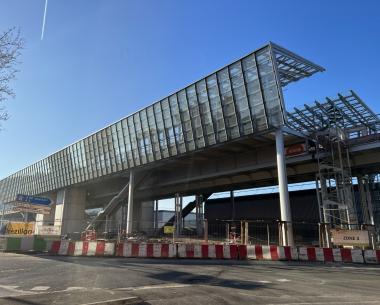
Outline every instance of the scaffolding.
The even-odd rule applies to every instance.
[[[325,102],[315,101],[314,105],[304,105],[303,109],[294,108],[293,112],[287,114],[289,127],[308,135],[311,140],[311,145],[318,167],[316,175],[316,186],[317,196],[320,208],[320,238],[322,246],[330,246],[330,238],[329,234],[330,228],[360,229],[358,215],[356,210],[349,150],[349,144],[356,138],[370,138],[374,135],[378,135],[380,131],[380,120],[354,92],[350,91],[347,95],[338,94],[338,98],[326,98]],[[368,211],[371,207],[368,198],[364,198],[364,191],[360,203],[366,205]],[[364,221],[373,224],[370,213]],[[358,181],[359,185],[364,181]]]

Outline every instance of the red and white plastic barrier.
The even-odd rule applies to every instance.
[[[374,264],[380,264],[380,250],[364,250],[364,257],[365,263]]]
[[[75,256],[113,256],[115,253],[115,243],[108,242],[102,241],[93,241],[95,242],[81,241],[74,242],[70,241],[63,240],[59,241],[54,241],[51,246],[50,251],[53,254]]]
[[[357,263],[364,263],[363,251],[359,249],[335,248],[336,249],[330,248],[326,248],[304,247],[300,247],[298,251],[299,253],[299,260],[304,261],[334,262]]]
[[[299,260],[304,261],[310,261],[329,262],[333,262],[334,258],[332,248],[326,248],[306,247],[299,247],[298,251],[299,259]]]
[[[220,259],[238,259],[238,245],[225,245],[217,244],[219,245],[207,244],[178,244],[178,258],[197,258]]]
[[[50,248],[49,252],[53,254],[64,255],[73,255],[74,253],[75,246],[75,242],[73,242],[65,240],[62,240],[58,241],[53,241]]]
[[[365,263],[380,264],[380,250],[365,250],[357,249],[335,248],[301,247],[297,248],[280,246],[242,245],[228,244],[181,244],[137,243],[126,242],[116,244],[112,242],[100,241],[78,241],[76,242],[64,240],[51,242],[49,252],[53,254],[73,256],[109,256],[132,257],[161,258],[193,258],[216,259],[239,259],[270,260],[274,261],[281,260],[291,260],[327,262],[360,263]]]
[[[124,242],[117,245],[116,255],[124,257],[137,257],[160,258],[175,258],[177,253],[175,244],[162,244],[158,243],[154,244],[150,243],[134,243]]]
[[[356,263],[364,263],[363,251],[359,249],[358,249],[336,248],[338,249],[332,249],[333,253],[334,260],[335,262]]]
[[[78,256],[111,256],[115,255],[115,243],[102,241],[78,241],[76,242],[75,243],[75,247],[73,255]]]
[[[298,256],[297,249],[292,247],[284,247],[272,245],[268,246],[255,245],[249,246],[241,246],[239,250],[241,260],[245,258],[256,260],[297,260]],[[244,247],[246,248],[246,256],[244,252],[245,251]]]

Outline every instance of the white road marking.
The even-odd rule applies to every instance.
[[[0,271],[1,273],[8,272],[14,272],[25,271],[25,269],[5,269],[7,270],[2,270]]]
[[[16,289],[19,288],[19,286],[5,285],[0,285],[0,288],[8,290],[14,292],[20,292]]]
[[[261,281],[257,281],[260,283],[265,284],[269,284],[272,282],[263,280]]]
[[[278,279],[275,281],[282,282],[289,282],[292,280],[284,279]]]
[[[29,290],[34,291],[44,291],[49,289],[51,287],[49,286],[36,286],[31,289]]]
[[[67,289],[63,291],[69,291],[80,290],[84,290],[88,288],[84,287],[79,287],[73,286],[75,287],[71,287],[65,288]]]
[[[126,290],[129,291],[143,290],[152,289],[156,289],[175,288],[181,288],[190,286],[192,285],[186,284],[165,284],[161,285],[154,285],[135,287],[131,287],[117,288],[112,290],[124,291]]]
[[[139,299],[136,297],[125,297],[127,298],[123,298],[117,299],[107,300],[107,304],[108,302],[111,303],[120,303],[124,300],[123,305],[125,301],[135,301],[133,300],[137,301]],[[99,301],[101,302],[87,303],[81,305],[93,305],[102,304],[106,303],[103,301]]]

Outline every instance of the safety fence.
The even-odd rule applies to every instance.
[[[52,240],[39,237],[0,237],[0,250],[11,252],[27,253],[30,252],[46,252],[52,255],[77,256],[118,257],[155,258],[204,259],[264,260],[277,261],[333,262],[344,263],[357,263],[380,264],[380,250],[368,250],[340,248],[300,247],[253,245],[198,243],[199,244],[180,243],[145,243],[121,242],[110,242],[102,240],[94,241],[84,241]]]
[[[127,241],[133,242],[160,243],[198,243],[202,242],[219,243],[230,243],[254,245],[277,245],[282,243],[279,237],[280,225],[279,221],[232,220],[228,221],[215,220],[211,222],[205,219],[197,222],[193,220],[185,220],[181,225],[180,230],[176,224],[161,220],[156,222],[148,221],[136,221],[130,223],[131,233],[126,232],[127,223],[110,219],[102,221],[91,222],[83,220],[78,222],[74,219],[69,219],[70,229],[68,230],[68,225],[56,224],[47,224],[43,222],[28,223],[24,223],[11,222],[7,224],[7,230],[11,223],[13,231],[20,231],[24,232],[29,231],[37,236],[51,236],[51,239],[58,239],[92,241],[101,239],[112,242]],[[320,240],[322,231],[321,224],[317,223],[299,222],[292,222],[294,241],[295,246],[311,246],[315,247],[320,246],[329,246]],[[379,237],[370,235],[370,245],[375,249],[379,247]]]
[[[275,245],[280,243],[279,236],[279,221],[243,221],[239,220],[233,221],[209,221],[202,219],[200,223],[193,220],[185,220],[182,224],[179,230],[176,224],[165,221],[158,221],[157,223],[149,221],[134,221],[130,223],[131,233],[126,233],[126,228],[127,224],[119,221],[111,220],[105,220],[93,222],[88,231],[92,231],[95,239],[118,240],[130,240],[142,242],[158,241],[177,242],[184,241],[193,242],[209,241],[212,242],[231,242],[242,243],[242,222],[247,223],[247,244]],[[294,239],[297,246],[314,246],[319,245],[319,223],[313,223],[293,222]],[[81,227],[83,231],[72,231],[62,234],[66,239],[80,239],[87,226],[84,223]]]

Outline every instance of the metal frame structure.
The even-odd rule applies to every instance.
[[[301,132],[306,133],[314,132],[322,129],[329,125],[333,115],[337,115],[341,116],[336,121],[336,126],[346,130],[353,130],[356,128],[366,127],[369,134],[380,132],[380,119],[359,97],[352,89],[347,95],[338,94],[338,97],[333,99],[327,97],[325,102],[314,101],[314,105],[304,105],[303,109],[294,108],[294,112],[287,112],[287,121],[288,126]]]
[[[336,98],[328,98],[322,103],[315,100],[314,105],[304,105],[303,109],[294,108],[294,112],[287,112],[287,124],[291,129],[295,129],[305,134],[315,141],[315,153],[318,164],[318,172],[316,176],[316,184],[317,196],[320,207],[320,220],[323,227],[321,233],[321,241],[324,246],[330,246],[329,227],[338,227],[359,228],[353,188],[349,147],[350,140],[354,138],[362,138],[368,136],[370,140],[374,135],[377,140],[380,133],[380,120],[352,89],[347,95],[338,94]],[[363,210],[368,209],[368,213],[372,214],[372,205]],[[361,199],[362,206],[366,203]]]
[[[294,82],[306,77],[309,77],[316,73],[325,71],[324,68],[294,53],[287,50],[272,42],[270,44],[272,48],[277,65],[277,69],[280,79],[281,86],[284,87],[290,83]]]
[[[9,202],[14,200],[16,193],[40,194],[115,174],[127,175],[132,169],[162,160],[192,153],[217,144],[222,144],[265,131],[283,126],[286,122],[285,109],[282,93],[282,87],[290,83],[324,70],[324,69],[297,55],[271,42],[266,45],[200,80],[125,118],[19,171],[0,181],[0,202]]]

